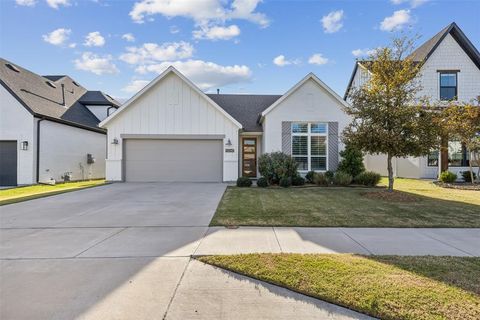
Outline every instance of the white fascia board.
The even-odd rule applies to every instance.
[[[327,85],[322,81],[313,73],[309,73],[304,78],[291,88],[279,99],[268,108],[262,112],[260,121],[261,123],[266,115],[280,104],[289,96],[299,88],[307,81],[311,79],[315,81],[318,85],[324,89],[344,106],[346,107],[350,106],[336,93]]]
[[[243,126],[222,108],[210,98],[193,83],[175,68],[173,66],[169,66],[168,68],[153,80],[141,90],[126,102],[115,112],[105,119],[99,123],[99,126],[105,128],[105,125],[117,116],[124,110],[145,93],[148,91],[164,78],[170,73],[174,73],[178,76],[192,88],[196,92],[203,97],[221,113],[236,125],[240,130]]]

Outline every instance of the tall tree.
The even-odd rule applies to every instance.
[[[445,136],[448,135],[449,139],[458,141],[465,145],[469,159],[469,170],[472,183],[475,183],[473,172],[472,162],[475,161],[478,167],[478,154],[480,151],[480,106],[474,106],[473,104],[452,102],[447,106],[442,108],[442,111],[439,115],[439,123],[442,131]]]
[[[351,90],[349,94],[350,106],[345,108],[346,113],[352,117],[352,121],[343,133],[344,140],[353,144],[365,152],[372,154],[387,154],[388,190],[393,191],[394,181],[392,159],[396,157],[419,156],[425,155],[438,145],[437,129],[433,120],[434,115],[431,111],[426,100],[418,98],[421,88],[419,78],[421,65],[408,57],[413,48],[414,40],[406,37],[393,38],[391,45],[377,49],[367,62],[370,72],[369,80],[362,87]]]

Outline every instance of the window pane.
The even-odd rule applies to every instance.
[[[442,73],[444,74],[440,74],[440,86],[448,86],[455,87],[456,85],[456,74],[454,73],[450,74]]]
[[[311,126],[311,133],[326,133],[327,129],[327,125],[324,123],[312,123]]]
[[[307,171],[308,169],[308,158],[306,157],[293,157],[297,163],[298,164],[298,168],[297,169],[301,171]]]
[[[292,155],[308,155],[308,137],[306,136],[293,136],[292,139]]]
[[[311,155],[326,155],[326,137],[322,136],[311,136]]]
[[[438,166],[438,160],[439,152],[437,151],[433,151],[428,155],[427,160],[427,165],[430,166]]]
[[[440,99],[443,100],[453,100],[456,96],[456,88],[454,87],[441,87],[440,90]]]
[[[306,123],[293,123],[292,126],[292,133],[307,133],[308,131],[308,124]]]
[[[311,170],[326,170],[326,157],[311,157]]]
[[[464,165],[466,161],[464,161],[464,153],[461,142],[456,141],[449,141],[448,146],[448,154],[449,166],[460,166]]]

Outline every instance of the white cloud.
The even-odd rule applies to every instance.
[[[258,24],[263,27],[269,26],[269,19],[262,13],[255,12],[257,6],[261,0],[233,0],[230,5],[225,6],[226,1],[220,0],[198,0],[194,1],[190,0],[142,0],[135,3],[130,13],[129,13],[134,22],[143,23],[146,16],[160,14],[168,18],[179,17],[177,16],[193,19],[199,25],[204,25],[211,21],[222,22],[233,19],[238,19],[247,20]]]
[[[71,43],[67,46],[70,48],[74,48],[78,45],[75,43]]]
[[[171,34],[176,34],[180,32],[180,28],[174,25],[170,26],[169,30]]]
[[[47,4],[51,7],[55,9],[57,9],[61,6],[69,6],[71,5],[70,0],[46,0]]]
[[[75,66],[78,70],[81,70],[91,72],[97,75],[110,74],[114,74],[119,73],[119,71],[115,64],[112,61],[113,59],[111,55],[106,55],[102,56],[88,52],[84,52],[80,59],[74,60]]]
[[[202,27],[198,30],[193,31],[193,37],[196,39],[220,40],[228,40],[234,38],[240,34],[240,28],[236,25],[232,25],[227,27],[218,26],[208,27]]]
[[[352,51],[352,55],[356,57],[361,57],[373,55],[375,53],[376,49],[370,49],[366,48],[362,49],[359,48]]]
[[[309,58],[308,63],[310,64],[319,65],[323,65],[328,63],[330,59],[323,57],[323,55],[319,53],[316,54],[314,54]]]
[[[134,42],[135,40],[135,38],[133,34],[131,33],[127,33],[122,35],[122,39],[126,40],[128,42]]]
[[[419,7],[420,6],[429,1],[430,0],[391,0],[391,2],[395,5],[397,5],[405,3],[409,3],[409,5],[413,8]]]
[[[190,43],[182,42],[165,43],[161,45],[154,43],[146,43],[139,47],[129,47],[125,49],[128,51],[120,56],[121,60],[130,64],[144,64],[155,63],[161,61],[175,60],[189,58],[193,55],[194,49]]]
[[[140,66],[135,70],[141,74],[149,72],[161,73],[162,72],[172,65],[203,90],[207,90],[217,88],[231,84],[245,82],[251,80],[251,71],[248,66],[242,65],[223,66],[212,62],[208,62],[200,60],[189,60],[183,61],[163,62],[159,64],[155,64],[144,66]]]
[[[97,31],[93,32],[90,32],[85,38],[84,46],[90,46],[88,47],[95,46],[100,47],[104,45],[105,43],[105,38]]]
[[[411,21],[410,10],[399,10],[394,12],[392,16],[387,17],[382,21],[380,25],[380,29],[384,31],[393,31],[401,29],[404,25],[410,23]]]
[[[71,29],[59,28],[47,34],[42,36],[43,40],[53,45],[60,46],[64,44],[69,38],[70,33],[71,35]]]
[[[24,6],[35,6],[36,2],[36,0],[17,0],[15,1],[17,5]]]
[[[326,33],[334,33],[338,31],[342,28],[343,24],[342,20],[344,16],[344,14],[343,10],[339,10],[337,11],[333,11],[331,12],[327,15],[322,17],[321,21],[324,29],[325,34]]]
[[[136,93],[145,87],[151,81],[145,80],[132,80],[127,86],[122,89],[124,91],[130,93]]]
[[[292,60],[287,60],[284,55],[279,55],[273,59],[273,63],[276,65],[281,67],[289,65],[296,65],[301,63],[302,62],[298,59]]]

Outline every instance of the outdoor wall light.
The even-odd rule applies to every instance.
[[[232,146],[232,143],[230,139],[228,139],[225,145],[228,146]]]
[[[117,145],[119,142],[117,138],[113,138],[112,143],[112,144]]]
[[[28,150],[28,141],[22,141],[21,144],[21,150]]]

